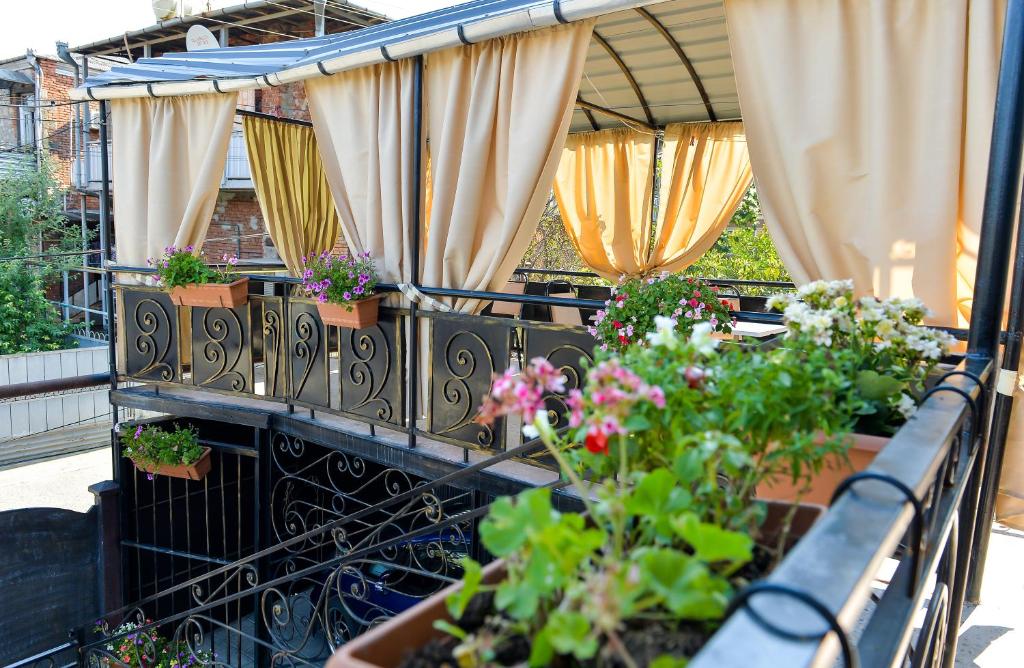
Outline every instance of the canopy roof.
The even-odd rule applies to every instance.
[[[475,1],[408,18],[335,35],[242,47],[233,47],[186,53],[171,53],[118,66],[88,79],[84,86],[72,92],[75,99],[166,96],[233,91],[278,85],[396,59],[406,58],[457,45],[591,17],[598,17],[580,88],[581,105],[573,115],[573,132],[620,126],[620,114],[652,127],[682,121],[737,119],[740,115],[721,0],[486,0]]]

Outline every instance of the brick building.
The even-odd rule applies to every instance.
[[[67,92],[81,80],[114,64],[186,50],[185,35],[192,25],[204,25],[216,35],[221,46],[242,46],[347,31],[387,21],[384,16],[353,5],[325,5],[320,15],[309,0],[251,0],[246,3],[164,20],[151,26],[64,51],[61,57],[29,54],[0,62],[0,170],[32,168],[38,155],[47,155],[69,194],[65,201],[69,219],[95,227],[98,216],[98,194],[100,186],[100,154],[97,104],[71,104]],[[213,258],[228,253],[248,260],[274,262],[279,259],[266,231],[252,184],[240,121],[236,119],[236,130],[231,139],[222,187],[207,237],[206,251]],[[309,120],[304,86],[300,83],[240,93],[238,108],[294,119]]]

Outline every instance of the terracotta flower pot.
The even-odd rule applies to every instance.
[[[378,319],[379,303],[386,296],[383,294],[375,294],[367,298],[342,304],[329,303],[317,303],[318,312],[324,324],[334,326],[356,329],[363,329],[375,325]]]
[[[452,622],[445,602],[447,597],[461,587],[461,582],[457,582],[380,625],[375,627],[339,648],[327,663],[325,668],[397,668],[407,654],[424,645],[431,640],[446,635],[432,626],[437,619]],[[767,501],[767,513],[759,541],[772,546],[778,538],[782,521],[789,513],[792,506],[788,503]],[[792,545],[809,530],[825,510],[822,506],[801,503],[793,517],[788,545]],[[484,584],[497,584],[506,575],[504,560],[496,560],[483,569],[482,580]]]
[[[203,479],[209,472],[211,468],[211,451],[210,447],[204,447],[200,458],[191,464],[187,465],[181,464],[174,465],[164,464],[151,465],[133,461],[137,469],[147,473],[197,481]]]
[[[851,474],[865,470],[891,438],[861,434],[851,434],[846,459],[841,455],[831,455],[827,457],[821,471],[811,477],[809,491],[801,496],[801,501],[815,504],[828,505],[835,490],[842,481]],[[779,475],[757,486],[757,497],[768,500],[791,501],[797,499],[798,487],[794,485],[788,475]],[[818,442],[824,442],[824,436],[820,436]]]
[[[246,304],[248,300],[248,278],[243,278],[226,284],[213,283],[203,284],[193,284],[175,287],[170,290],[171,301],[176,305],[182,306],[205,307],[219,307],[232,308]]]

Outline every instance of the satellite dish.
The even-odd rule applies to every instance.
[[[203,26],[197,24],[190,27],[186,34],[186,48],[188,52],[215,49],[220,47],[219,41],[210,30]]]
[[[191,0],[151,0],[151,4],[155,17],[157,21],[164,21],[179,16],[186,16],[192,13]]]

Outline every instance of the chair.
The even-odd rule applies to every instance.
[[[580,308],[554,305],[549,307],[550,319],[552,323],[574,326],[583,326]],[[548,282],[545,292],[545,296],[551,296],[557,294],[568,294],[575,298],[576,294],[575,288],[571,283],[561,280]]]
[[[523,303],[495,301],[491,304],[490,315],[502,317],[520,318],[522,313]],[[524,294],[526,283],[522,282],[508,281],[501,291],[503,293],[520,295]]]

